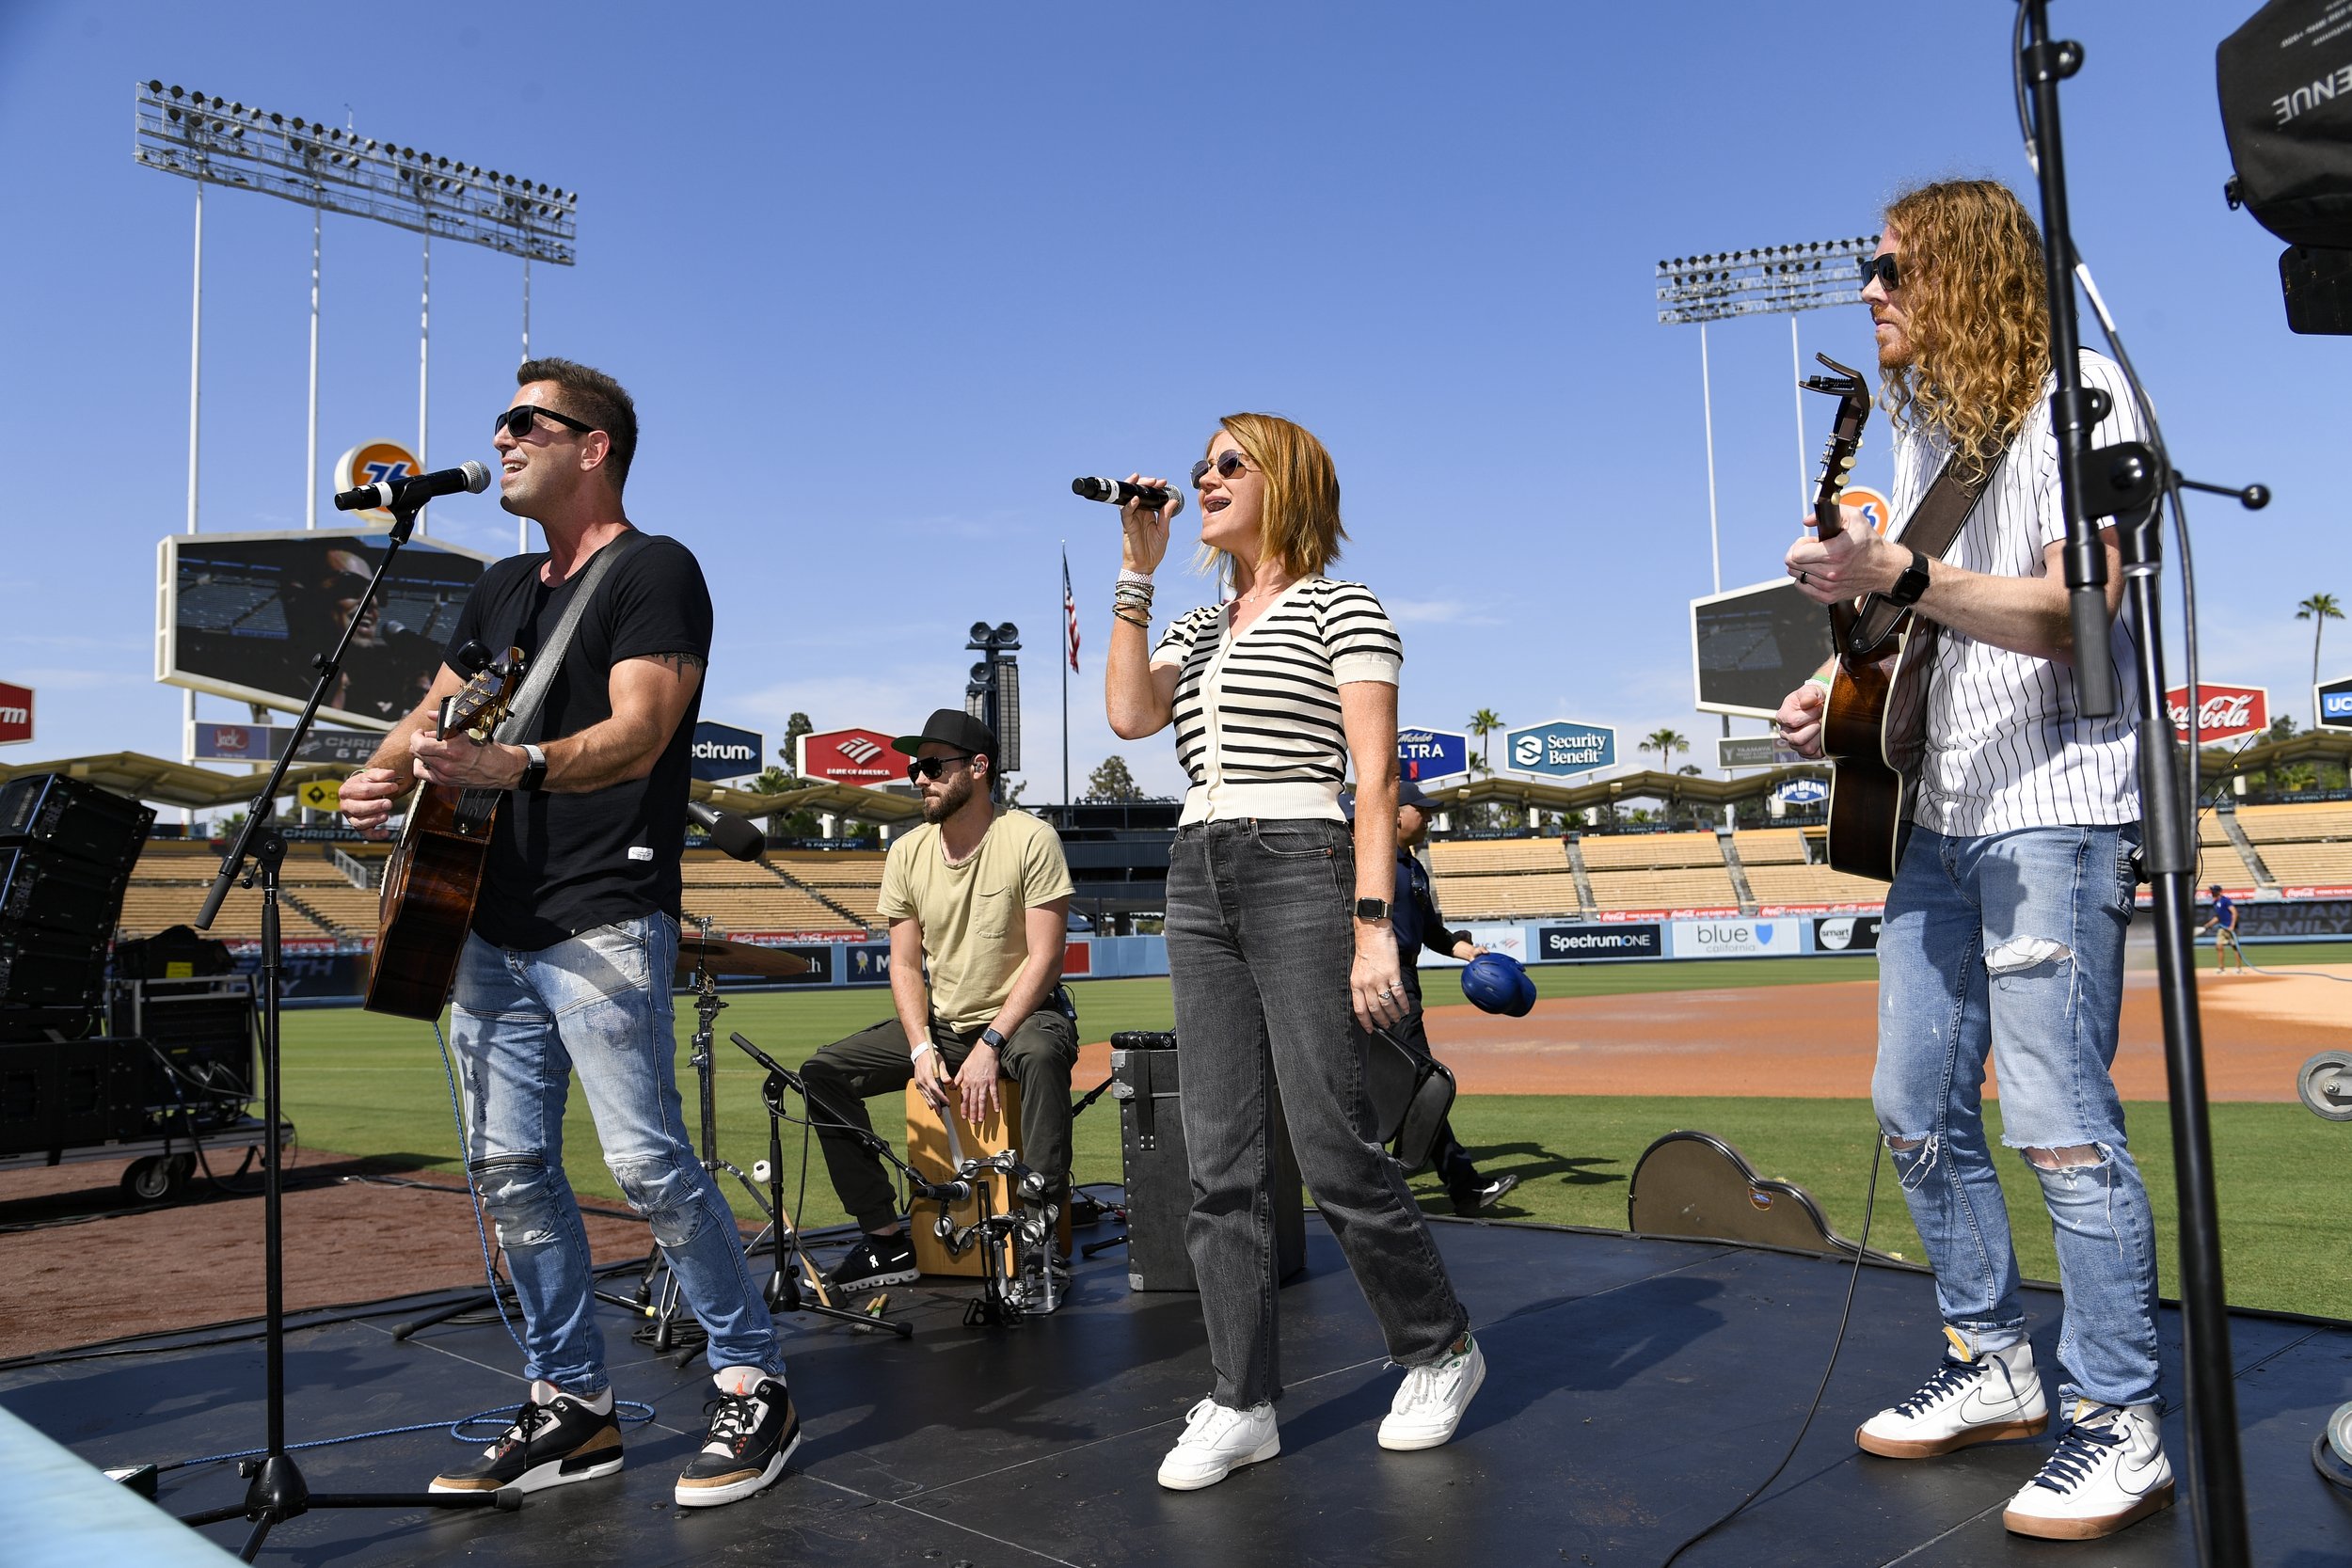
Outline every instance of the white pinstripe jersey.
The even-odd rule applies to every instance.
[[[1950,836],[1985,836],[2032,827],[2121,824],[2140,817],[2137,769],[2137,655],[2126,617],[2119,613],[2110,636],[2120,697],[2116,715],[2095,720],[2079,714],[2073,672],[2066,666],[2002,649],[1942,626],[1931,670],[1925,753],[1912,819],[1919,825]],[[1970,519],[1943,558],[1974,573],[2041,577],[2045,546],[2064,539],[2065,527],[2048,400],[2056,382],[2052,377],[1994,471]],[[1906,522],[1943,467],[1949,445],[1932,429],[1898,427],[1895,441],[1896,471],[1891,511]],[[2144,438],[2144,430],[2122,371],[2103,355],[2081,353],[2084,382],[2107,393],[2112,410],[2092,433],[2093,445]]]

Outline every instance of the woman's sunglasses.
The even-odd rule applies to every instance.
[[[1196,462],[1190,471],[1191,483],[1196,489],[1200,488],[1205,476],[1213,467],[1221,478],[1229,481],[1246,467],[1242,454],[1238,451],[1228,450],[1213,459],[1204,458]]]
[[[968,763],[974,753],[965,753],[955,757],[926,757],[910,760],[906,769],[910,783],[927,780],[936,781],[942,777],[948,768],[960,763]]]
[[[494,435],[501,430],[517,441],[523,439],[533,427],[534,418],[542,417],[577,433],[585,434],[593,432],[596,427],[552,410],[530,405],[517,405],[505,411],[496,418]]]
[[[1863,259],[1860,263],[1862,286],[1867,288],[1874,277],[1881,279],[1888,291],[1900,287],[1897,259],[1891,252]]]

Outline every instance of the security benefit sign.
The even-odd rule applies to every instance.
[[[1553,962],[1590,959],[1659,958],[1667,957],[1664,929],[1659,923],[1629,923],[1615,924],[1547,925],[1538,927],[1536,961]]]
[[[1420,728],[1405,728],[1398,731],[1398,750],[1401,777],[1422,783],[1469,772],[1469,738],[1467,734]]]
[[[1813,917],[1812,922],[1814,950],[1820,953],[1853,953],[1875,952],[1882,918],[1876,915],[1838,915]]]
[[[1548,777],[1565,777],[1612,767],[1616,763],[1616,732],[1611,727],[1558,719],[1534,725],[1505,731],[1504,766],[1512,771]]]
[[[2265,732],[2271,724],[2265,688],[2200,683],[2196,743],[2205,746]],[[2188,691],[2185,686],[2171,688],[2166,693],[2167,710],[2179,739],[2189,740]]]
[[[0,744],[23,743],[33,739],[34,692],[32,689],[0,681]]]
[[[2314,687],[2314,708],[2319,728],[2352,730],[2352,676],[2346,676]]]
[[[1790,917],[1765,920],[1727,919],[1678,921],[1673,924],[1673,957],[1679,958],[1737,958],[1800,954],[1804,950],[1801,922]]]
[[[759,733],[707,721],[697,721],[691,747],[691,777],[709,783],[753,776],[761,770],[765,737]]]

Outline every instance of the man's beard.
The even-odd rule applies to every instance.
[[[945,787],[937,797],[925,795],[921,809],[926,821],[934,825],[956,813],[971,799],[973,788],[971,781],[965,777],[953,785]]]

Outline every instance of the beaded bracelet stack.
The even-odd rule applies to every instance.
[[[1114,618],[1148,631],[1154,589],[1151,577],[1122,568],[1114,589]]]

